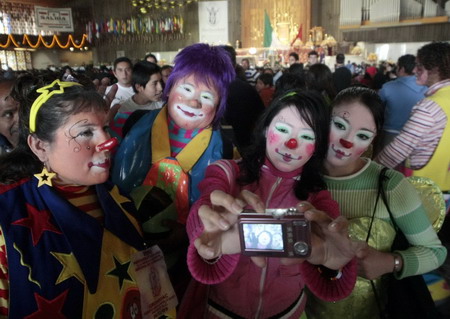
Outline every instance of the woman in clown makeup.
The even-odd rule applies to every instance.
[[[331,197],[322,178],[322,165],[327,149],[329,115],[320,96],[314,93],[291,91],[278,98],[264,113],[255,131],[255,144],[243,156],[242,161],[222,160],[215,162],[207,168],[205,178],[200,184],[201,197],[193,206],[188,218],[187,229],[190,239],[188,251],[188,266],[195,280],[208,286],[207,302],[204,317],[213,318],[225,316],[235,318],[299,318],[303,312],[306,301],[304,290],[305,285],[321,298],[331,301],[343,298],[351,292],[356,279],[356,265],[355,254],[362,246],[349,240],[346,230],[346,220],[339,217],[338,205]],[[250,208],[260,213],[264,213],[265,208],[283,208],[295,207],[313,222],[313,244],[311,256],[305,259],[265,257],[250,257],[242,255],[237,225],[238,215],[245,208]],[[181,308],[185,307],[191,310],[196,307],[195,297],[187,294]]]
[[[102,97],[97,92],[89,90],[77,83],[55,81],[46,87],[37,78],[28,84],[30,93],[22,100],[20,108],[20,135],[18,148],[0,159],[0,317],[19,318],[45,317],[86,318],[106,317],[115,318],[132,318],[127,305],[142,293],[137,284],[137,273],[132,264],[132,255],[145,248],[140,226],[134,217],[136,213],[131,201],[122,195],[117,187],[108,182],[112,150],[117,144],[116,139],[111,139],[107,131],[107,115],[109,108]],[[135,311],[142,312],[139,302]]]
[[[384,109],[382,102],[375,91],[362,87],[351,87],[340,92],[332,104],[332,113],[329,145],[325,165],[327,173],[325,181],[332,196],[339,204],[341,214],[349,220],[350,237],[356,240],[368,241],[369,246],[358,254],[358,280],[354,290],[348,298],[334,303],[328,303],[312,297],[307,307],[308,318],[380,318],[380,311],[384,311],[385,298],[388,287],[382,279],[383,275],[391,273],[398,279],[431,271],[439,267],[444,261],[447,254],[429,220],[414,187],[398,172],[390,169],[385,172],[383,187],[389,207],[398,226],[405,235],[411,246],[408,250],[390,252],[395,233],[390,216],[382,200],[378,195],[378,183],[382,166],[362,156],[372,143],[377,143],[377,137],[382,128]],[[370,280],[374,280],[378,298],[376,298]],[[372,227],[369,225],[374,215]]]

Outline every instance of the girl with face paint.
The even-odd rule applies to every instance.
[[[109,109],[104,100],[97,92],[86,89],[78,83],[57,81],[45,86],[40,78],[36,78],[28,89],[20,91],[30,93],[21,99],[19,122],[19,143],[15,150],[0,159],[0,276],[0,285],[4,293],[0,297],[0,313],[11,318],[32,317],[43,311],[57,312],[66,317],[94,318],[105,304],[113,305],[113,317],[120,317],[129,301],[139,295],[134,268],[128,267],[124,276],[120,278],[118,266],[130,264],[132,255],[145,247],[137,221],[132,216],[136,213],[129,200],[120,193],[118,187],[108,182],[111,154],[118,141],[110,137],[107,131],[107,113]],[[53,302],[59,306],[56,310],[42,309]]]
[[[380,312],[370,281],[374,280],[381,307],[384,308],[385,297],[388,288],[382,279],[385,274],[393,273],[398,279],[431,271],[439,267],[445,260],[446,252],[431,225],[425,211],[413,186],[398,171],[386,170],[386,179],[383,184],[388,203],[396,223],[412,246],[406,250],[390,252],[395,233],[388,211],[380,198],[376,208],[367,248],[358,252],[358,278],[355,288],[349,297],[335,303],[327,303],[311,295],[307,307],[307,318],[379,318]],[[371,89],[360,87],[351,87],[340,92],[332,104],[329,145],[325,165],[327,173],[325,181],[332,196],[339,204],[342,213],[350,222],[351,239],[365,241],[369,231],[369,223],[373,214],[378,192],[378,180],[382,166],[361,155],[368,149],[371,144],[376,143],[383,126],[384,107],[377,93]]]
[[[343,298],[351,292],[356,276],[354,255],[358,246],[348,239],[345,220],[339,218],[333,221],[339,214],[338,208],[325,189],[322,177],[322,164],[327,148],[329,115],[320,96],[314,93],[293,91],[282,95],[265,111],[255,130],[255,144],[244,153],[241,161],[221,160],[208,167],[205,178],[200,185],[201,196],[191,209],[187,225],[190,242],[188,253],[188,264],[193,277],[199,282],[209,285],[208,315],[226,313],[229,317],[260,318],[277,317],[289,312],[286,318],[300,318],[305,303],[303,289],[306,285],[323,299],[332,300]],[[260,213],[266,208],[281,208],[296,207],[302,212],[308,211],[305,216],[318,224],[313,229],[323,233],[323,237],[315,237],[311,256],[306,259],[294,259],[251,257],[242,255],[236,226],[238,214],[245,208],[251,208]],[[321,273],[325,266],[334,277],[342,279],[332,280]],[[272,240],[266,235],[258,245],[268,244]],[[184,304],[195,304],[191,296],[185,296]],[[330,232],[330,223],[334,225],[336,232]],[[331,253],[324,257],[322,248]]]

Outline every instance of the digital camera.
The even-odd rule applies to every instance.
[[[242,254],[249,256],[286,257],[299,258],[308,257],[311,252],[311,229],[310,222],[305,218],[303,213],[298,212],[297,208],[288,208],[266,209],[264,213],[258,213],[254,211],[244,210],[239,217],[239,232]]]

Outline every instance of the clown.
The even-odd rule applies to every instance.
[[[123,140],[114,160],[112,179],[125,191],[130,193],[138,208],[144,231],[150,240],[157,238],[157,242],[166,254],[166,260],[170,266],[171,262],[167,257],[167,252],[173,249],[179,250],[181,237],[174,237],[174,233],[183,233],[190,206],[199,196],[197,185],[203,178],[206,167],[211,163],[222,158],[223,143],[219,130],[220,120],[225,110],[228,87],[236,75],[228,53],[221,48],[202,44],[194,44],[182,50],[175,58],[175,66],[167,82],[163,95],[167,103],[161,110],[150,111],[140,118]],[[165,247],[161,239],[162,237],[172,248]],[[178,228],[179,232],[173,231]]]

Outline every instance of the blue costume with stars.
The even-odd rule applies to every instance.
[[[135,279],[135,273],[130,257],[138,251],[145,248],[137,223],[129,212],[133,212],[134,208],[130,200],[120,194],[117,187],[107,183],[95,186],[99,203],[104,213],[103,224],[71,204],[48,185],[37,188],[38,181],[35,177],[10,185],[0,185],[0,224],[6,244],[7,260],[9,275],[9,318],[131,318],[130,310],[135,314],[140,304],[140,297]]]

